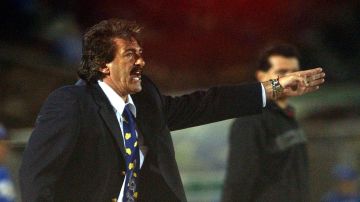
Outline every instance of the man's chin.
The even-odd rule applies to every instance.
[[[142,88],[141,86],[142,85],[138,86],[132,89],[130,94],[135,94],[141,92]]]

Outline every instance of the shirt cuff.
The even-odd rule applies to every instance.
[[[262,83],[260,83],[262,88],[262,99],[263,107],[266,107],[266,96],[265,89]]]

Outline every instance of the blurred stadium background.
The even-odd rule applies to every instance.
[[[238,0],[196,0],[188,1],[150,0],[146,1],[92,0],[57,1],[47,0],[2,0],[0,4],[1,27],[0,32],[0,121],[8,127],[11,137],[12,151],[8,159],[8,165],[11,169],[16,183],[22,152],[32,129],[35,118],[44,100],[51,91],[63,85],[72,84],[78,80],[75,73],[81,56],[81,37],[86,28],[104,19],[116,17],[136,20],[146,28],[142,39],[147,65],[146,73],[150,76],[164,93],[174,95],[222,84],[231,84],[249,81],[252,77],[258,54],[265,46],[278,42],[287,42],[296,45],[302,54],[302,68],[322,66],[327,74],[326,84],[316,93],[292,100],[297,110],[297,115],[308,136],[310,161],[312,201],[317,201],[333,184],[330,171],[335,164],[342,163],[349,164],[359,171],[360,167],[360,1],[327,1],[315,0],[306,2],[298,0],[289,1],[271,0],[260,1]],[[219,201],[226,164],[228,130],[232,120],[207,125],[174,132],[173,136],[178,162],[189,202]]]

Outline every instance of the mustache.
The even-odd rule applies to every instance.
[[[140,74],[141,75],[143,71],[143,68],[139,65],[134,65],[131,70],[130,73],[131,75],[135,74],[136,75]]]

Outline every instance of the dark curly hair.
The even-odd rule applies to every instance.
[[[104,20],[88,29],[88,31],[84,34],[83,39],[83,45],[81,63],[77,73],[80,78],[84,80],[89,84],[95,82],[100,79],[104,77],[103,73],[98,70],[107,63],[111,62],[115,57],[116,50],[116,46],[113,40],[115,38],[120,38],[124,39],[129,40],[137,35],[141,31],[142,27],[137,24],[136,22],[118,19],[111,19],[107,20]]]
[[[268,71],[271,66],[271,65],[269,62],[269,58],[272,56],[281,56],[289,58],[297,58],[298,60],[300,59],[300,55],[296,47],[292,45],[288,44],[276,44],[278,45],[274,45],[267,48],[261,53],[258,64],[258,69],[264,71]]]

